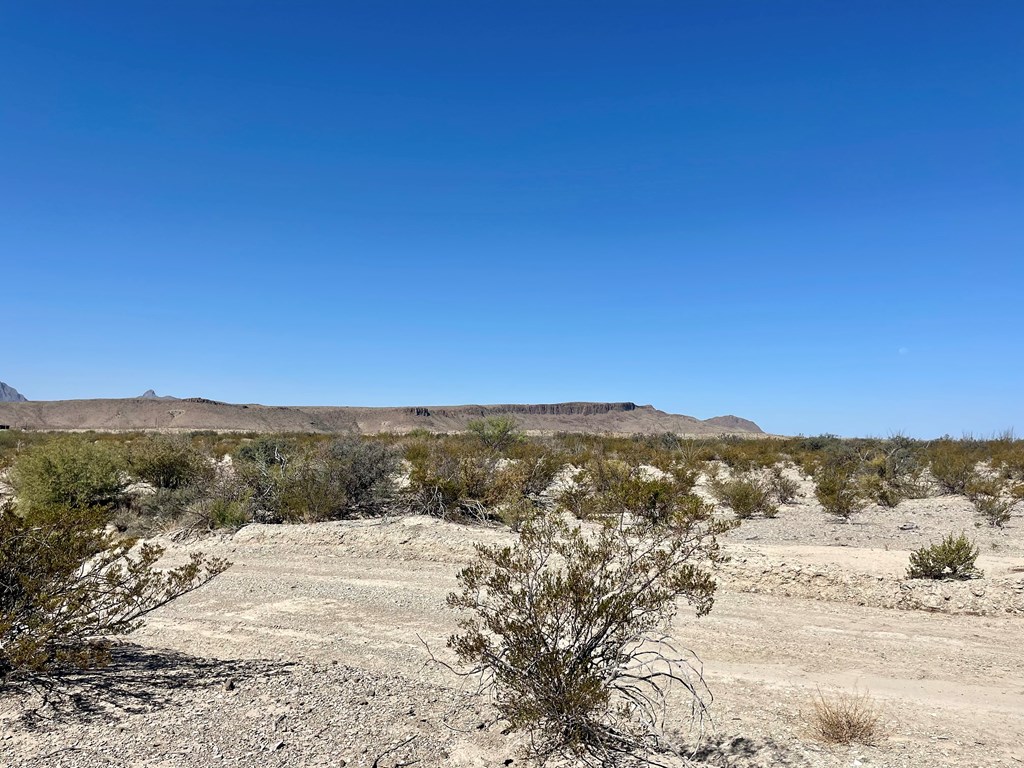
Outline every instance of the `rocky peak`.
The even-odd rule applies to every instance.
[[[26,402],[27,398],[21,394],[14,388],[1,381],[0,382],[0,402]]]

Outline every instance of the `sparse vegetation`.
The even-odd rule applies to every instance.
[[[995,527],[1003,527],[1010,520],[1013,508],[1018,502],[1007,482],[1001,478],[993,476],[983,477],[977,475],[967,484],[966,494],[979,514],[991,525]]]

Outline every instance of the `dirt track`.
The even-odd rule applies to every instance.
[[[203,541],[198,548],[233,559],[234,567],[207,587],[159,611],[132,639],[143,646],[222,660],[226,665],[245,660],[269,666],[226,693],[216,672],[174,689],[160,708],[118,719],[127,734],[146,727],[182,739],[180,723],[199,707],[237,737],[217,746],[226,764],[259,765],[272,754],[283,765],[369,765],[376,754],[403,739],[405,710],[417,709],[416,758],[428,765],[499,765],[514,753],[515,741],[495,728],[476,729],[484,717],[477,704],[457,691],[459,681],[428,665],[423,642],[442,653],[456,617],[443,605],[458,566],[472,554],[472,540],[505,541],[511,534],[495,529],[467,528],[422,518],[296,526],[249,526],[234,536]],[[1024,766],[1024,617],[1017,615],[974,616],[879,608],[843,600],[818,600],[749,593],[743,565],[726,572],[712,615],[697,621],[684,608],[676,622],[676,634],[704,660],[706,680],[713,693],[714,738],[728,745],[715,759],[726,765],[889,766]],[[813,740],[804,720],[815,688],[869,691],[885,709],[890,735],[874,747],[826,747]],[[5,743],[17,745],[4,765],[104,765],[84,752],[64,752],[43,763],[26,760],[68,743],[110,736],[110,725],[73,719],[35,733],[16,725]],[[316,753],[307,723],[278,740],[263,712],[267,706],[296,720],[321,721],[327,709],[338,717],[354,708],[338,726],[357,735],[363,684],[401,699],[382,708],[377,698],[359,750],[339,741]],[[759,555],[776,563],[798,558],[804,566],[840,555],[864,569],[877,561],[879,574],[903,554],[863,549],[762,545]],[[166,745],[137,745],[114,738],[112,744],[128,765],[207,765],[211,757],[202,751],[165,756]],[[676,722],[686,731],[685,701],[676,701]],[[277,690],[296,690],[290,704],[274,703]],[[327,697],[322,707],[295,710],[317,697]],[[453,730],[469,714],[468,733]],[[211,695],[218,700],[216,715],[208,713]],[[260,747],[241,748],[255,737]]]

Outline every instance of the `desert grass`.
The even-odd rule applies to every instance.
[[[855,743],[870,745],[877,743],[886,733],[882,708],[878,704],[867,692],[851,693],[841,692],[826,696],[819,689],[812,701],[812,709],[810,723],[815,736],[826,743],[837,744],[851,744]]]

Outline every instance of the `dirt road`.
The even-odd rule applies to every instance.
[[[459,680],[428,664],[424,643],[442,655],[457,618],[444,604],[458,567],[472,555],[472,541],[508,541],[508,531],[461,527],[418,517],[384,522],[352,522],[294,526],[250,526],[235,535],[205,540],[196,547],[233,560],[231,570],[199,591],[158,611],[131,640],[140,646],[233,664],[170,686],[164,703],[108,720],[77,718],[32,731],[7,716],[4,765],[370,765],[378,752],[412,734],[411,757],[432,765],[498,765],[514,757],[515,737],[481,725],[487,708],[459,690]],[[963,615],[857,605],[854,601],[747,593],[742,564],[725,576],[712,614],[699,620],[682,609],[674,633],[703,659],[706,680],[713,694],[712,764],[744,766],[1024,766],[1024,618],[1019,615]],[[806,723],[812,696],[817,691],[868,691],[882,707],[889,734],[875,746],[829,747],[815,741]],[[805,567],[834,558],[828,547],[762,546],[758,560],[799,562]],[[56,753],[43,763],[37,760],[69,742],[93,743],[102,736],[119,762],[105,763],[86,751]],[[889,579],[896,554],[861,550],[850,558],[866,579],[873,564]],[[182,729],[202,722],[235,735],[215,740]],[[686,701],[676,698],[671,719],[684,733],[688,727]],[[349,734],[329,740],[311,738],[315,726]],[[294,730],[280,733],[269,723],[283,713]],[[184,739],[195,752],[167,752],[173,739]],[[170,735],[145,739],[135,739],[141,731]],[[324,722],[326,707],[338,721]]]

